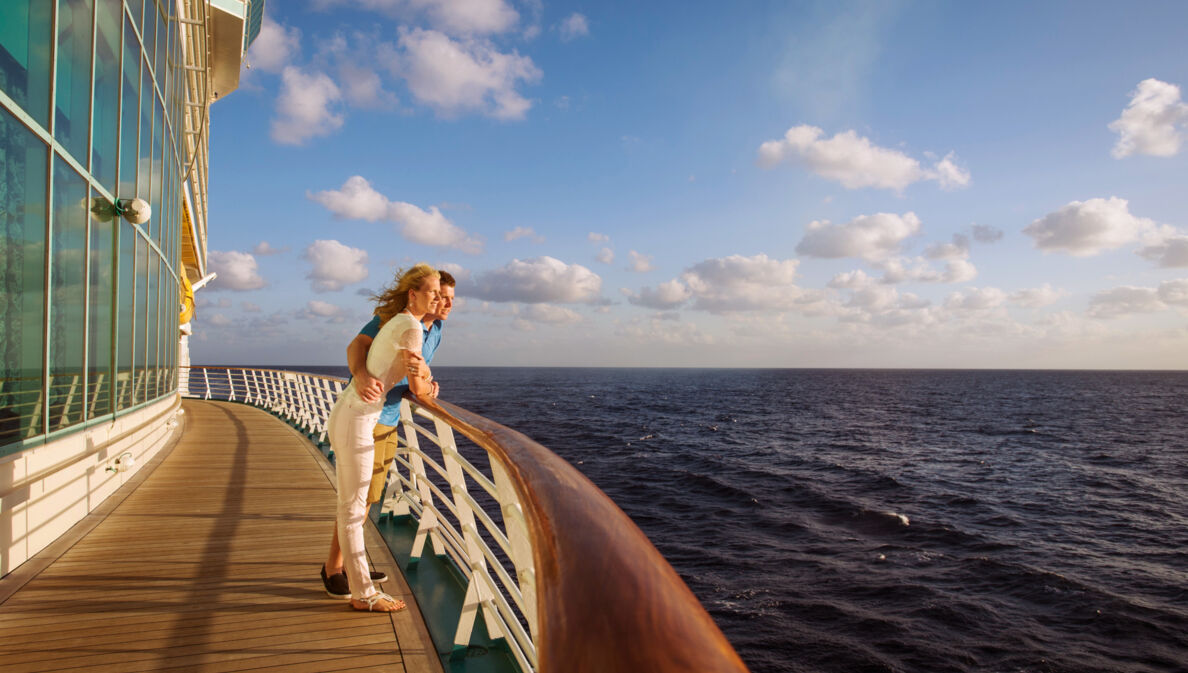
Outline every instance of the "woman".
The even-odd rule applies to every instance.
[[[336,524],[342,552],[330,555],[322,570],[323,581],[344,570],[350,590],[351,606],[356,610],[392,612],[405,608],[405,603],[375,589],[369,574],[363,539],[363,523],[367,512],[366,497],[371,478],[374,447],[373,430],[383,406],[384,394],[374,403],[365,402],[358,396],[353,380],[338,398],[329,416],[328,434],[336,459],[338,499]],[[415,368],[410,365],[420,357],[422,346],[422,318],[435,309],[440,296],[439,273],[425,264],[418,264],[400,276],[396,284],[379,295],[375,312],[382,325],[369,350],[366,365],[371,376],[383,381],[385,393]],[[431,384],[425,377],[408,375],[410,391],[415,395],[429,395]]]

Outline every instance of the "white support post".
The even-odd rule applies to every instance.
[[[209,379],[208,374],[208,370],[204,368],[202,371],[203,373],[204,386],[205,390],[204,399],[207,400],[211,399],[211,388]]]
[[[483,610],[484,621],[491,639],[505,638],[505,632],[499,615],[492,607],[493,596],[488,585],[480,576],[489,577],[482,541],[479,539],[475,517],[467,498],[466,475],[457,458],[457,449],[452,429],[448,424],[435,418],[435,428],[448,481],[465,547],[466,560],[469,566],[469,582],[453,643],[455,651],[468,647],[479,607]]]
[[[232,376],[231,369],[227,367],[226,371],[229,388],[229,393],[228,401],[236,401],[235,389],[235,385]]]
[[[445,554],[444,544],[440,538],[436,513],[432,510],[433,496],[427,477],[417,434],[415,429],[411,411],[411,406],[408,400],[402,400],[400,410],[401,421],[405,434],[405,439],[410,451],[409,460],[411,467],[410,479],[416,488],[422,508],[422,513],[414,540],[410,557],[410,563],[420,559],[427,538],[431,540],[435,555]]]
[[[531,544],[521,504],[504,467],[499,461],[492,458],[490,464],[501,510],[504,528],[511,549],[510,558],[515,568],[518,582],[523,600],[523,610],[533,641],[537,640],[539,624],[537,611],[535,569]]]
[[[59,421],[60,425],[64,427],[70,423],[69,417],[70,409],[75,398],[79,381],[79,375],[73,375],[71,381],[65,402],[62,408],[62,413]],[[82,415],[80,409],[80,420]]]

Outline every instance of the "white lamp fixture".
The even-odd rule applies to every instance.
[[[135,458],[131,452],[125,452],[115,459],[114,464],[106,468],[106,472],[126,472],[135,466]]]
[[[116,210],[128,221],[133,224],[138,225],[146,223],[152,216],[152,209],[148,202],[143,199],[137,198],[131,199],[121,199],[116,202]]]

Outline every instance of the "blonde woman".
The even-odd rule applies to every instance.
[[[393,612],[404,608],[406,604],[376,589],[371,580],[364,547],[363,524],[367,513],[366,498],[371,478],[374,447],[373,430],[383,406],[384,394],[374,402],[366,402],[359,396],[353,380],[338,398],[329,416],[328,434],[336,460],[338,499],[336,514],[337,534],[342,550],[332,546],[330,555],[322,569],[322,578],[329,594],[332,584],[348,584],[352,609],[368,611]],[[375,313],[381,319],[381,327],[368,352],[366,366],[369,373],[384,383],[384,393],[408,374],[410,391],[417,396],[430,395],[431,381],[416,374],[422,348],[422,320],[426,314],[435,310],[440,297],[439,273],[425,264],[418,264],[400,275],[395,284],[376,297],[377,305]]]

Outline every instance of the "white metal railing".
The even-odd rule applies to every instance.
[[[482,465],[477,465],[460,450],[451,424],[428,409],[405,398],[401,404],[400,442],[381,506],[381,512],[414,517],[418,523],[411,554],[412,564],[421,558],[428,543],[437,556],[448,556],[469,582],[452,644],[457,654],[466,651],[480,609],[490,637],[504,641],[524,672],[534,672],[538,665],[535,639],[538,633],[535,566],[523,509],[508,473],[508,468],[495,456],[467,442],[465,451]],[[326,441],[329,410],[347,382],[340,378],[282,370],[194,366],[181,369],[181,393],[186,397],[242,402],[269,410],[320,441]]]

